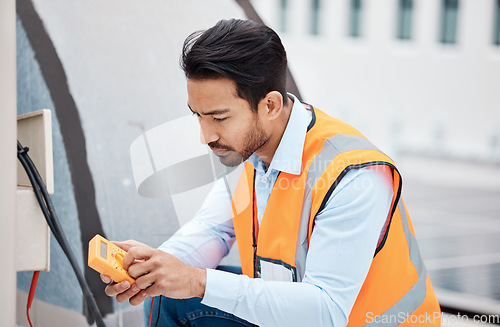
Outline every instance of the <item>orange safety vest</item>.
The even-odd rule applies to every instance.
[[[408,325],[427,326],[441,326],[440,308],[418,249],[412,224],[401,196],[402,179],[393,161],[370,142],[357,130],[309,105],[305,105],[312,113],[312,120],[306,135],[303,153],[301,175],[294,175],[280,172],[270,196],[259,227],[254,187],[255,169],[247,162],[231,200],[233,220],[243,273],[251,278],[260,277],[267,279],[300,282],[304,276],[306,257],[316,215],[322,210],[334,189],[349,170],[376,165],[387,165],[393,169],[394,194],[387,228],[377,247],[368,273],[349,316],[348,326],[404,326]]]

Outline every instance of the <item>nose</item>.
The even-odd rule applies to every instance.
[[[201,122],[200,123],[200,142],[205,145],[209,144],[209,143],[217,141],[219,137],[216,131],[217,130],[213,128],[208,124]]]

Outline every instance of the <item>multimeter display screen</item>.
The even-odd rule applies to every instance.
[[[104,257],[102,258],[107,259],[107,244],[101,241],[100,252],[101,257]]]

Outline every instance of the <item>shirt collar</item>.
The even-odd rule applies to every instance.
[[[295,175],[300,175],[302,168],[302,159],[304,144],[308,126],[311,120],[312,115],[293,94],[289,93],[289,95],[293,100],[293,104],[290,116],[286,128],[268,169],[268,173],[272,169]],[[264,169],[264,165],[261,159],[254,153],[246,160],[259,170]]]

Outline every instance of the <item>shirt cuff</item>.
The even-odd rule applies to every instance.
[[[232,273],[211,269],[206,269],[207,275],[205,293],[201,303],[233,314],[235,311],[239,296],[241,292],[241,287],[242,279],[247,276],[237,275]]]

